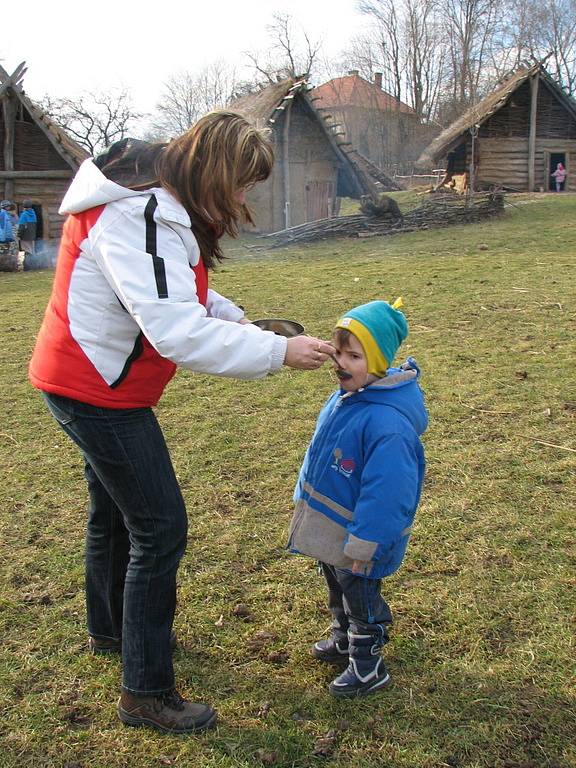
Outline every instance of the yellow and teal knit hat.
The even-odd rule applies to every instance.
[[[402,298],[398,298],[392,305],[385,301],[379,300],[370,302],[353,308],[337,321],[336,328],[346,329],[357,338],[361,345],[367,360],[368,373],[380,376],[384,375],[388,367],[392,365],[396,353],[402,342],[408,335],[408,326],[405,316],[399,309],[403,304]]]

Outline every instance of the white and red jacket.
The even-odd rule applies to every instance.
[[[41,390],[111,409],[154,406],[178,365],[202,373],[253,380],[281,367],[286,352],[286,339],[248,324],[238,324],[244,311],[208,287],[207,275],[187,212],[177,200],[161,187],[139,192],[127,189],[107,179],[89,159],[81,166],[62,203],[60,212],[69,214],[64,227],[52,293],[29,368],[31,383]]]

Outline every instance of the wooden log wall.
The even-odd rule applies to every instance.
[[[480,187],[492,185],[502,185],[524,190],[528,190],[528,137],[524,138],[481,138],[478,143],[478,150],[479,162],[477,172],[477,180]]]
[[[501,139],[484,139],[479,142],[479,164],[477,175],[480,186],[500,185],[509,186],[525,192],[528,188],[528,139]],[[576,174],[576,139],[537,138],[535,157],[535,191],[548,191],[549,171],[546,163],[547,153],[566,153],[566,166],[571,173]]]

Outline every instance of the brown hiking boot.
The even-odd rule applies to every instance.
[[[122,639],[106,638],[106,639],[89,636],[88,639],[88,647],[90,652],[95,655],[121,653],[122,649]],[[177,638],[175,633],[173,630],[170,637],[170,649],[173,651],[177,646]]]
[[[158,696],[136,696],[123,689],[118,705],[118,714],[123,723],[131,726],[152,728],[164,732],[176,734],[190,733],[204,730],[214,725],[217,718],[215,710],[208,706],[200,703],[193,703],[184,699],[174,690],[162,694]]]

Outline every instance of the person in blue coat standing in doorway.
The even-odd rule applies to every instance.
[[[22,204],[23,208],[18,221],[18,235],[20,242],[20,250],[25,252],[24,261],[24,269],[27,270],[35,268],[36,262],[35,256],[36,252],[35,243],[37,231],[37,217],[31,200],[24,200]]]

